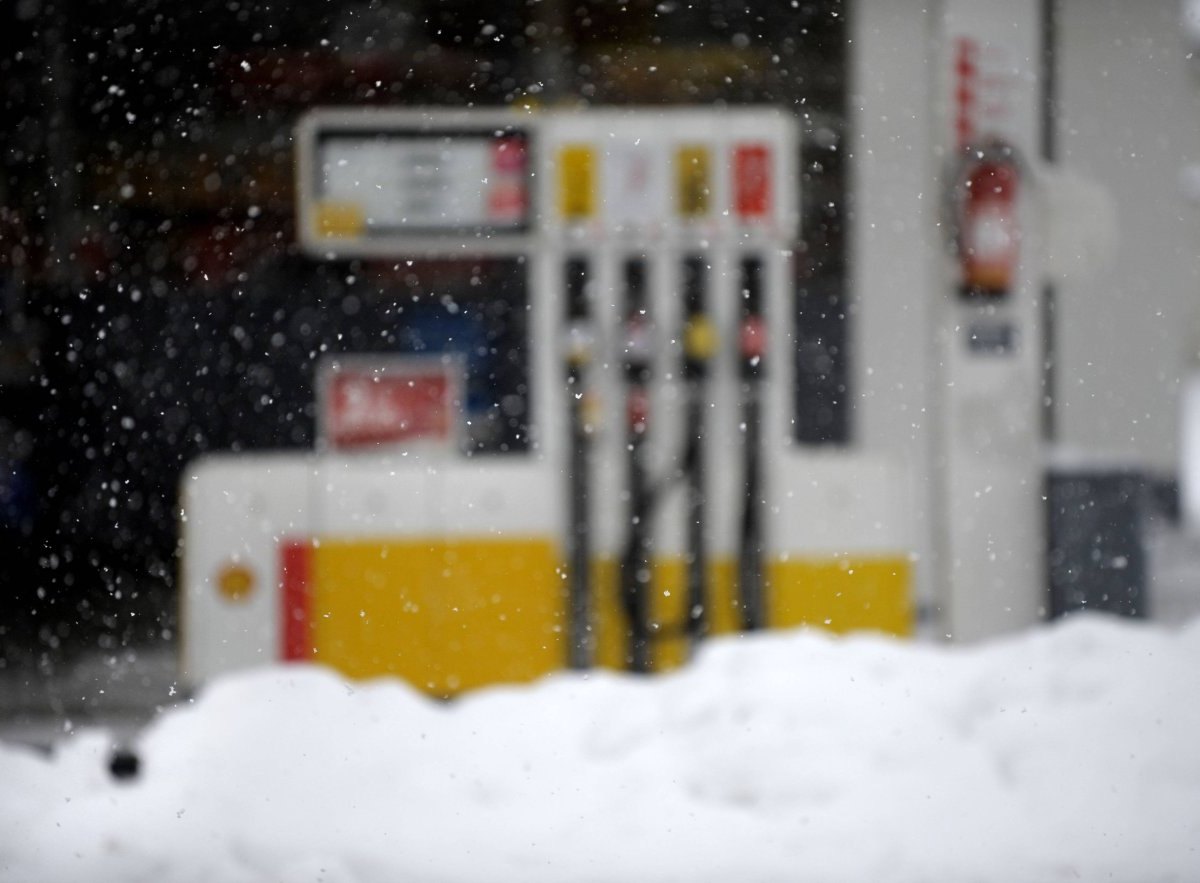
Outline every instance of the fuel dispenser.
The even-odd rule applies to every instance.
[[[466,457],[453,445],[409,437],[349,451],[209,457],[195,465],[185,487],[184,669],[193,681],[251,662],[284,658],[324,662],[355,676],[394,673],[439,696],[497,681],[523,681],[561,667],[613,666],[651,672],[683,662],[706,633],[806,624],[908,633],[912,627],[909,510],[901,465],[856,450],[816,456],[793,442],[793,359],[765,360],[795,344],[788,266],[798,227],[798,123],[778,110],[669,109],[526,113],[479,111],[316,111],[297,130],[300,243],[316,258],[351,256],[395,262],[409,256],[519,255],[528,273],[529,451],[518,456]],[[445,368],[445,363],[365,368],[371,384]],[[237,601],[212,590],[218,573],[233,562],[240,566],[246,588]]]

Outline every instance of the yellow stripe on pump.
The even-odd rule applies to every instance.
[[[711,190],[710,151],[705,145],[688,145],[679,148],[675,155],[676,196],[675,205],[679,216],[689,219],[700,218],[709,215]]]
[[[314,545],[311,625],[314,659],[355,678],[396,674],[426,692],[444,697],[485,685],[528,681],[566,666],[565,594],[555,544],[551,539],[429,538],[347,540],[327,537]],[[911,630],[910,566],[906,558],[823,558],[771,561],[768,572],[768,625],[774,627],[817,626],[841,632],[865,628],[904,636]],[[656,559],[650,608],[653,670],[669,670],[685,662],[688,648],[684,631],[686,564],[682,556]],[[610,558],[593,562],[593,623],[598,665],[626,669],[628,619],[617,593],[617,565]],[[738,630],[734,561],[719,557],[710,566],[709,627],[714,635]]]
[[[316,659],[354,678],[393,674],[434,695],[449,696],[465,689],[496,683],[528,681],[564,666],[564,610],[556,544],[549,538],[506,539],[442,537],[354,540],[323,538],[314,550],[311,624]]]
[[[574,144],[565,146],[559,151],[558,180],[559,196],[558,203],[561,216],[568,221],[582,221],[592,218],[596,211],[596,162],[595,151],[587,145]]]

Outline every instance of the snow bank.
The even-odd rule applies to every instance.
[[[1001,642],[957,650],[869,637],[838,639],[806,631],[711,642],[697,664],[675,675],[644,679],[605,673],[554,676],[532,687],[490,690],[441,706],[394,682],[349,683],[318,667],[275,668],[214,682],[190,707],[165,714],[142,736],[142,775],[135,783],[115,783],[104,772],[110,742],[100,733],[76,735],[50,759],[0,745],[0,881],[320,882],[701,881],[1191,881],[1200,877],[1200,622],[1176,632],[1084,616]]]

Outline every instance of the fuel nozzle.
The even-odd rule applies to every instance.
[[[741,322],[739,332],[739,355],[743,380],[759,376],[764,367],[763,362],[766,354],[767,332],[762,310],[762,283],[763,267],[761,257],[744,257],[741,262]]]
[[[683,263],[683,292],[685,321],[683,333],[683,346],[684,352],[683,373],[684,379],[696,379],[706,376],[708,369],[708,364],[716,349],[717,335],[707,309],[707,275],[708,265],[702,256],[694,255],[686,258]]]

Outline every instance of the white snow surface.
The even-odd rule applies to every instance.
[[[276,667],[212,682],[190,705],[163,714],[140,738],[142,773],[133,783],[116,783],[105,771],[111,740],[100,731],[75,735],[50,756],[0,744],[0,881],[170,883],[398,883],[560,883],[648,881],[866,881],[877,882],[1200,881],[1200,621],[1173,630],[1090,615],[967,649],[803,631],[710,641],[696,663],[674,674],[645,678],[605,672],[555,675],[531,686],[485,690],[441,705],[390,679],[353,683],[317,666]]]

